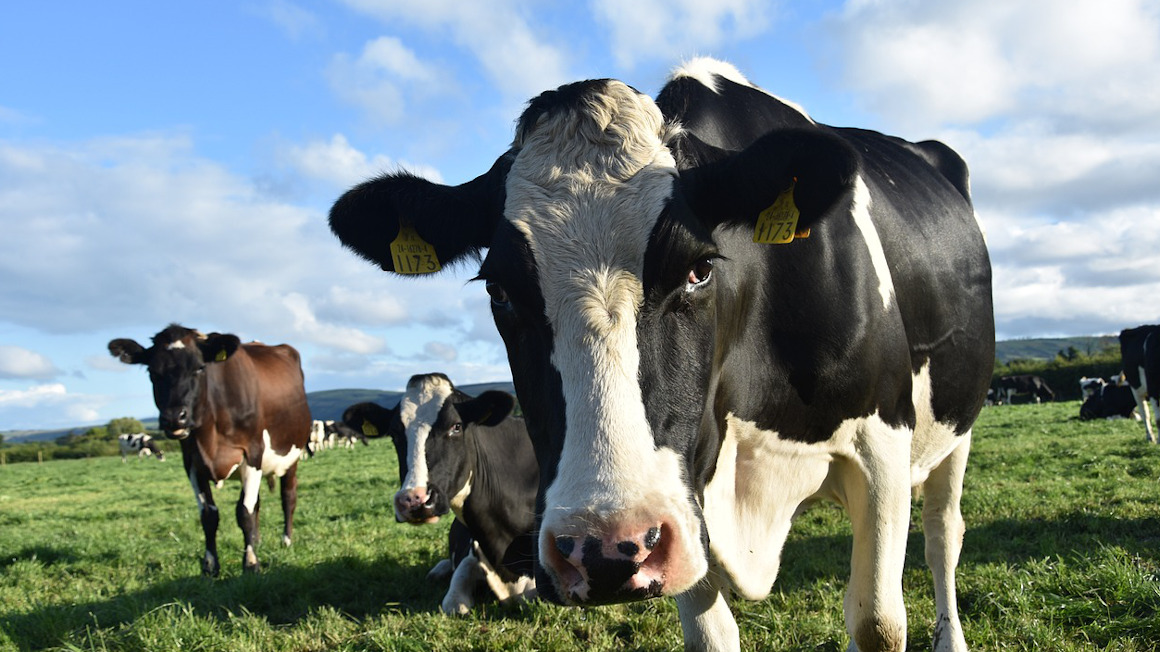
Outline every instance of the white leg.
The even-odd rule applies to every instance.
[[[1152,413],[1157,419],[1156,423],[1157,429],[1160,429],[1160,403],[1154,398],[1150,398],[1146,403],[1146,407],[1150,405],[1152,409]],[[1145,423],[1148,424],[1148,441],[1151,443],[1157,443],[1157,439],[1156,432],[1151,427],[1151,421],[1146,408],[1145,410]]]
[[[864,428],[865,446],[862,445],[860,465],[854,461],[839,463],[844,501],[851,520],[853,539],[850,582],[844,603],[845,620],[851,639],[851,649],[863,651],[900,651],[905,648],[907,623],[902,588],[902,579],[910,511],[909,431],[896,431],[880,423],[868,423]]]
[[[478,560],[473,552],[466,556],[456,568],[451,578],[450,586],[441,604],[441,610],[445,613],[451,615],[467,615],[474,604],[473,593],[476,585],[482,578]]]
[[[1142,414],[1146,432],[1146,441],[1153,443],[1156,441],[1152,425],[1151,415],[1149,411],[1149,401],[1146,397],[1146,389],[1142,388],[1132,388],[1132,394],[1135,400],[1140,413]],[[1143,376],[1143,371],[1141,368],[1141,379]]]
[[[676,600],[684,638],[684,649],[709,652],[735,652],[740,650],[740,641],[739,630],[722,591],[713,585],[707,577],[685,593],[676,596]]]
[[[925,554],[927,563],[933,575],[936,606],[936,620],[932,649],[936,652],[966,652],[967,648],[957,610],[955,571],[961,550],[965,528],[960,509],[963,482],[972,434],[968,432],[955,450],[937,467],[933,470],[924,484],[923,526],[925,537]]]

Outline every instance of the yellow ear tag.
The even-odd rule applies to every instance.
[[[792,242],[795,238],[800,213],[793,201],[793,195],[794,183],[777,197],[772,205],[759,214],[756,224],[753,239],[754,243],[773,244],[786,244]],[[810,230],[804,229],[800,237],[808,237]]]
[[[379,432],[376,426],[368,420],[364,420],[362,427],[362,431],[365,436],[370,437],[379,437]]]
[[[441,266],[436,254],[435,248],[420,237],[413,227],[405,226],[400,228],[397,238],[391,243],[390,248],[395,272],[401,274],[424,274],[440,272]]]
[[[221,362],[227,359],[227,352],[223,349],[219,350],[215,356],[215,362]]]

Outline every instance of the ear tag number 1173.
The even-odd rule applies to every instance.
[[[395,272],[401,274],[426,274],[438,272],[442,269],[434,246],[422,239],[413,227],[407,226],[401,228],[395,240],[391,243],[390,248]]]

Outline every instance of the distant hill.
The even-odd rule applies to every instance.
[[[1023,339],[1000,341],[996,343],[996,358],[1001,363],[1007,363],[1015,359],[1053,359],[1059,351],[1065,351],[1072,346],[1079,352],[1089,356],[1110,347],[1118,352],[1119,346],[1118,335],[1104,335],[1061,338],[1049,338]]]

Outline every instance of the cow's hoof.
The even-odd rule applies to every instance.
[[[292,541],[290,537],[287,535],[283,535],[282,539],[281,539],[283,547],[289,547],[292,545]]]
[[[472,605],[471,601],[466,599],[446,597],[441,604],[441,610],[444,614],[452,616],[464,616],[470,613]]]

